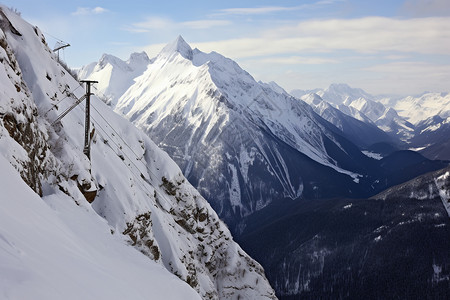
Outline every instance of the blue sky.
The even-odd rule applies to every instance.
[[[373,94],[389,94],[412,95],[427,91],[441,92],[450,90],[450,0],[372,0],[234,1],[195,1],[134,1],[91,0],[87,1],[26,0],[0,1],[6,6],[16,8],[28,22],[38,26],[47,36],[48,44],[52,47],[56,42],[55,37],[71,44],[61,55],[70,66],[78,67],[99,59],[104,52],[126,59],[133,52],[146,50],[151,57],[156,55],[162,47],[180,35],[192,46],[205,52],[216,51],[236,61],[258,80],[276,82],[287,90],[300,89],[324,88],[333,83],[347,83],[354,87],[360,87]]]

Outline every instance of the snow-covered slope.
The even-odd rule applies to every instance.
[[[77,206],[71,197],[61,192],[41,198],[29,188],[6,159],[0,155],[1,182],[0,214],[0,294],[2,299],[75,299],[147,299],[148,294],[157,299],[200,299],[199,295],[185,283],[164,268],[125,244],[123,236],[119,234],[111,235],[109,225],[87,205]]]
[[[179,36],[174,42],[167,45],[136,81],[119,100],[116,109],[144,131],[177,162],[190,182],[200,190],[224,219],[231,223],[265,206],[275,199],[324,196],[339,193],[356,193],[359,169],[356,163],[364,157],[356,147],[340,136],[337,129],[314,113],[310,106],[284,93],[279,93],[270,85],[258,83],[233,61],[214,52],[207,54],[192,48]],[[328,178],[334,178],[334,184],[328,184]]]
[[[162,299],[227,299],[234,298],[257,299],[274,299],[274,294],[263,273],[263,269],[234,242],[228,229],[198,192],[186,181],[177,165],[142,132],[114,112],[97,97],[92,97],[91,101],[91,161],[83,154],[84,124],[84,110],[79,105],[54,126],[50,125],[57,116],[84,94],[84,90],[57,62],[39,29],[25,22],[2,5],[0,11],[0,81],[2,97],[0,97],[0,172],[2,180],[0,245],[0,294],[8,299],[15,299],[29,295],[34,299],[101,299],[146,298],[150,295]],[[24,187],[17,174],[21,177],[36,194]],[[94,200],[92,204],[87,203],[86,198]],[[4,167],[8,162],[15,168]]]

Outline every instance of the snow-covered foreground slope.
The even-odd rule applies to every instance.
[[[5,158],[0,155],[0,168],[1,172],[0,189],[2,194],[0,198],[0,284],[0,299],[7,299],[119,299],[147,299],[150,294],[155,299],[200,299],[199,295],[185,283],[161,266],[125,244],[123,235],[117,234],[112,235],[110,226],[88,205],[77,206],[72,198],[60,191],[42,198],[29,188]]]
[[[224,299],[236,298],[255,299],[276,298],[264,275],[263,269],[234,242],[228,229],[198,192],[186,181],[177,165],[144,134],[114,112],[95,96],[91,100],[91,162],[83,153],[84,125],[84,110],[80,104],[57,124],[50,125],[56,117],[84,94],[84,89],[57,62],[39,29],[28,24],[4,7],[0,9],[0,76],[1,80],[0,119],[1,178],[10,178],[2,183],[1,205],[0,294],[16,299],[22,295],[33,295],[33,299],[56,299],[72,297],[75,284],[77,289],[74,299],[139,298],[179,299],[183,298]],[[36,195],[25,187],[14,173],[18,173]],[[95,201],[91,205],[85,200],[90,197]],[[15,168],[2,167],[8,162]]]

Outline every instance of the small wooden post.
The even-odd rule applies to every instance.
[[[92,83],[98,83],[98,81],[88,80],[82,80],[79,82],[86,83],[86,99],[85,120],[85,139],[83,152],[90,160],[90,132],[89,134],[90,128],[90,100],[91,90],[90,88]]]

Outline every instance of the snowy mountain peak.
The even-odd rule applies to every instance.
[[[144,51],[139,53],[138,52],[132,53],[127,61],[127,64],[131,66],[133,69],[138,66],[144,64],[146,65],[151,62],[147,54]]]
[[[338,105],[341,104],[345,104],[347,105],[353,101],[361,98],[371,100],[375,98],[363,90],[358,88],[353,88],[346,84],[339,83],[341,84],[331,84],[327,89],[323,90],[317,92],[324,100]]]
[[[314,105],[318,105],[323,102],[323,100],[318,94],[314,93],[309,93],[311,94],[307,94],[299,98],[302,100],[311,105],[314,104]]]
[[[98,65],[102,68],[103,68],[109,64],[113,65],[114,66],[118,66],[122,68],[122,69],[126,69],[127,68],[127,64],[119,58],[113,55],[104,53],[106,54],[103,54],[99,61]]]
[[[348,84],[342,83],[333,83],[332,85],[331,83],[327,90],[332,91],[351,91],[352,89]]]
[[[191,60],[193,59],[193,53],[192,49],[187,42],[183,39],[181,35],[179,35],[174,41],[166,45],[161,52],[161,54],[166,54],[170,55],[177,52],[181,54],[184,58]]]

